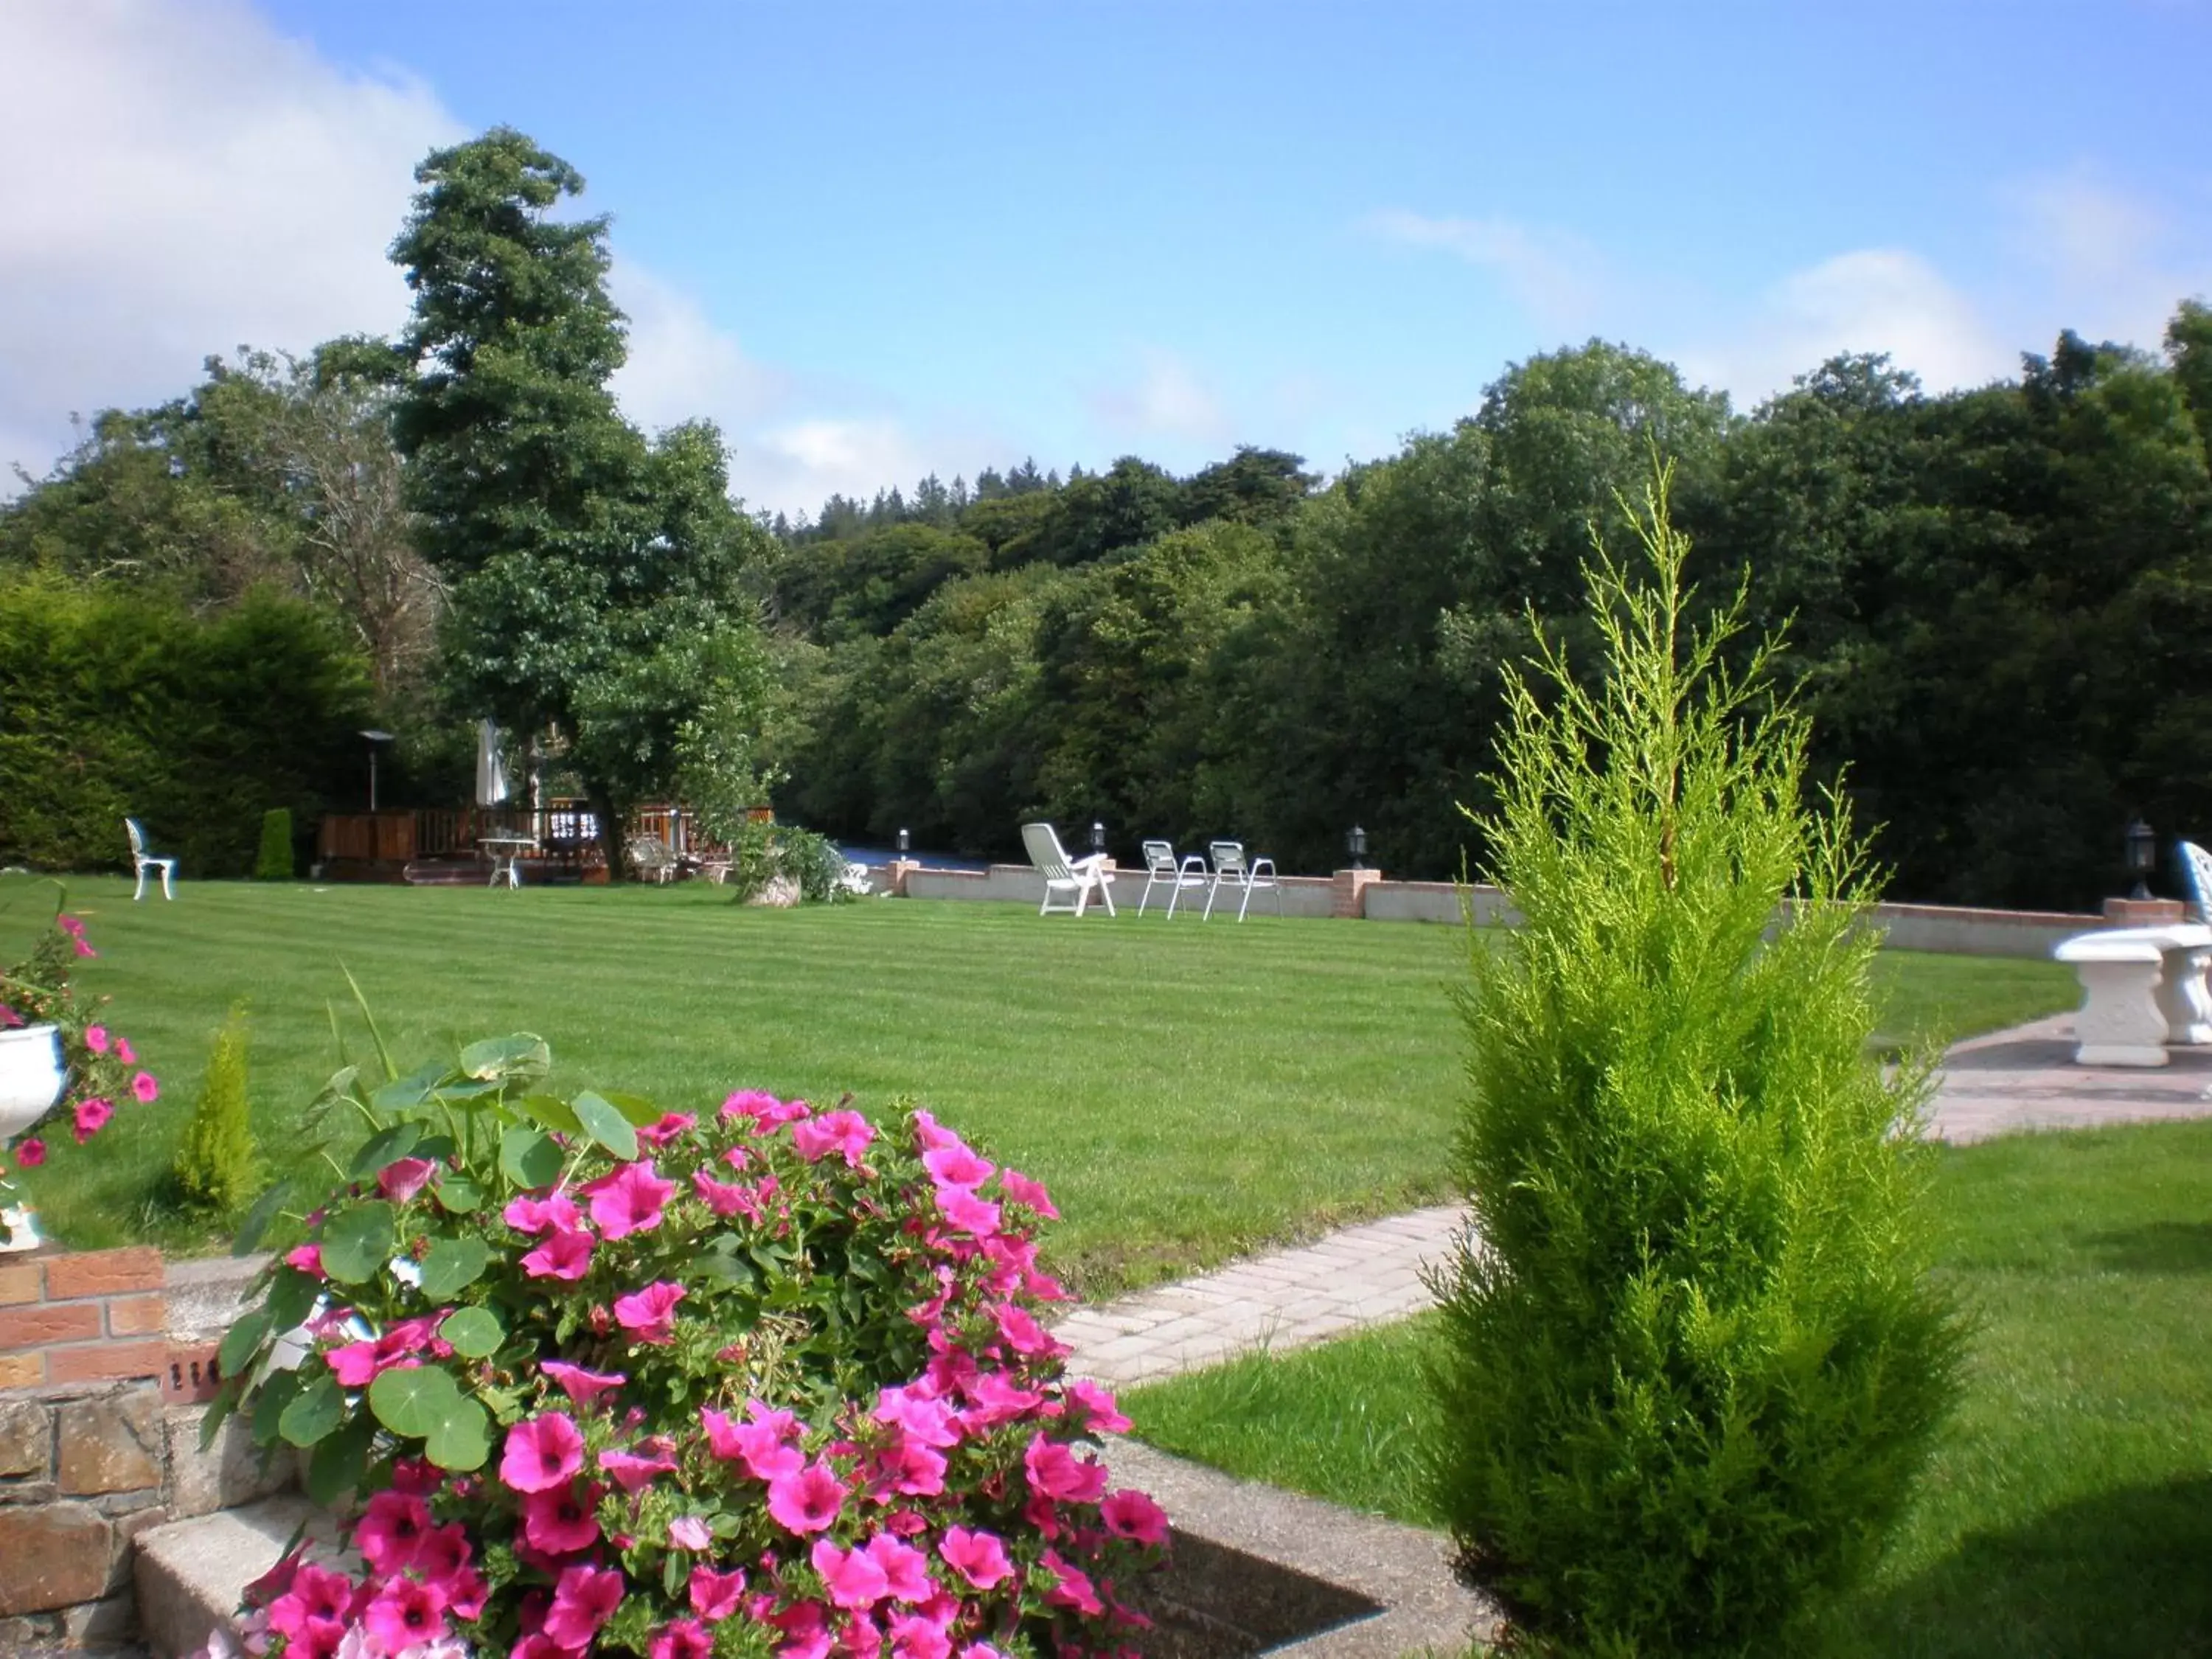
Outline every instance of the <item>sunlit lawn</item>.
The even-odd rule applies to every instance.
[[[70,897],[103,954],[84,974],[165,1084],[161,1103],[125,1111],[88,1148],[59,1148],[35,1193],[51,1231],[80,1248],[149,1237],[176,1249],[215,1248],[220,1230],[167,1206],[161,1180],[215,1030],[234,1000],[250,1007],[256,1129],[272,1167],[301,1162],[301,1110],[337,1064],[331,1006],[362,1049],[342,966],[357,979],[403,1066],[449,1054],[463,1040],[526,1029],[552,1042],[562,1085],[615,1086],[694,1108],[744,1085],[881,1109],[907,1093],[1051,1187],[1066,1216],[1048,1247],[1057,1263],[1091,1293],[1194,1269],[1264,1243],[1442,1197],[1460,1042],[1447,995],[1466,941],[1458,927],[1304,921],[1038,917],[1024,905],[887,901],[777,912],[735,907],[714,887],[486,890],[185,883],[174,902],[131,903],[127,882],[72,880]],[[1897,955],[1881,961],[1892,1038],[1998,1026],[2068,1005],[2069,980],[2051,963]],[[19,877],[0,879],[0,959],[12,955],[52,907],[51,887]]]
[[[1838,1612],[1828,1630],[1837,1654],[1953,1659],[2212,1654],[2212,1121],[2011,1138],[1943,1152],[1938,1198],[1951,1231],[1943,1268],[1979,1318],[1964,1405],[1877,1584]],[[1123,1396],[1140,1434],[1174,1451],[1423,1524],[1432,1521],[1421,1497],[1421,1447],[1432,1422],[1419,1376],[1438,1329],[1430,1316],[1277,1359],[1259,1357]]]

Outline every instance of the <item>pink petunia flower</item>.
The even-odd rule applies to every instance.
[[[80,1146],[86,1143],[112,1118],[112,1104],[104,1097],[94,1097],[80,1101],[75,1108],[73,1130],[74,1138]]]
[[[903,1436],[896,1444],[878,1453],[873,1465],[877,1483],[870,1494],[879,1501],[887,1501],[883,1495],[885,1490],[902,1495],[922,1497],[936,1496],[943,1492],[947,1461],[942,1453]]]
[[[763,1212],[750,1184],[719,1181],[702,1169],[693,1171],[691,1180],[696,1193],[717,1217],[726,1219],[741,1212],[757,1223],[763,1218]]]
[[[539,1363],[539,1371],[554,1381],[574,1403],[588,1407],[601,1395],[621,1386],[628,1380],[623,1373],[598,1372],[564,1361],[547,1360]]]
[[[678,1466],[674,1459],[664,1453],[641,1454],[611,1449],[599,1454],[599,1467],[626,1492],[634,1494],[645,1489],[660,1474],[674,1471]]]
[[[117,1037],[114,1042],[114,1053],[118,1062],[125,1066],[136,1065],[136,1055],[131,1044],[125,1039]]]
[[[514,1491],[526,1493],[543,1492],[563,1485],[582,1468],[584,1439],[573,1420],[560,1412],[547,1412],[514,1425],[507,1434],[500,1471],[501,1480]]]
[[[378,1174],[377,1182],[380,1193],[386,1198],[396,1203],[404,1203],[422,1191],[439,1168],[431,1159],[405,1158],[394,1161]]]
[[[1010,1168],[1000,1170],[1000,1191],[1004,1200],[1026,1206],[1042,1219],[1059,1219],[1059,1212],[1052,1203],[1043,1185]]]
[[[890,1659],[950,1659],[951,1644],[945,1626],[917,1613],[896,1613],[888,1620],[890,1642]]]
[[[534,1278],[549,1278],[570,1282],[580,1279],[587,1270],[595,1244],[591,1234],[580,1229],[563,1229],[553,1231],[545,1241],[520,1258],[526,1274]]]
[[[369,1498],[353,1534],[354,1547],[379,1576],[394,1576],[416,1564],[425,1540],[434,1528],[428,1503],[420,1496],[386,1490]]]
[[[784,1632],[784,1639],[778,1648],[779,1659],[826,1659],[831,1646],[825,1608],[819,1602],[805,1601],[794,1604],[771,1616],[769,1621]]]
[[[94,1024],[86,1028],[83,1036],[87,1048],[94,1054],[106,1054],[110,1048],[110,1036],[104,1025]]]
[[[1048,1605],[1070,1607],[1088,1616],[1099,1616],[1105,1611],[1088,1576],[1065,1561],[1054,1549],[1046,1548],[1040,1558],[1040,1565],[1058,1582],[1045,1592],[1044,1599]]]
[[[680,1618],[669,1623],[649,1639],[647,1659],[712,1659],[713,1637],[697,1620]]]
[[[927,1446],[943,1448],[954,1445],[962,1438],[950,1407],[941,1400],[927,1397],[907,1387],[894,1386],[880,1389],[873,1415],[878,1421],[897,1425],[909,1437]]]
[[[747,1579],[743,1570],[722,1572],[702,1566],[695,1568],[690,1576],[688,1595],[693,1611],[706,1621],[717,1622],[738,1612]]]
[[[927,1151],[945,1150],[961,1147],[965,1144],[957,1133],[940,1126],[929,1112],[917,1109],[912,1116],[917,1142]]]
[[[526,1495],[523,1503],[523,1536],[531,1546],[550,1555],[566,1555],[587,1548],[601,1536],[600,1528],[588,1503],[575,1492],[574,1481],[557,1487]]]
[[[643,1343],[659,1346],[672,1340],[675,1305],[687,1295],[685,1286],[664,1279],[617,1298],[612,1306],[617,1322]]]
[[[953,1526],[946,1528],[939,1544],[939,1555],[968,1583],[978,1589],[991,1590],[1014,1570],[1000,1539],[990,1532]]]
[[[842,1549],[825,1537],[814,1542],[810,1558],[812,1565],[822,1577],[836,1607],[865,1612],[889,1595],[889,1583],[884,1570],[867,1551],[861,1548]]]
[[[1131,1488],[1109,1493],[1101,1504],[1101,1517],[1109,1532],[1146,1546],[1160,1543],[1167,1534],[1168,1521],[1165,1512],[1147,1495]]]
[[[750,1421],[740,1423],[710,1407],[702,1407],[702,1422],[713,1455],[726,1461],[741,1462],[756,1479],[767,1481],[798,1473],[805,1461],[799,1448],[792,1442],[799,1431],[796,1418],[788,1411],[771,1410],[757,1399],[749,1401]]]
[[[849,1168],[858,1168],[876,1131],[860,1113],[848,1110],[832,1112],[795,1124],[792,1133],[793,1146],[809,1162],[817,1162],[833,1152],[840,1155]]]
[[[1066,1354],[1067,1348],[1043,1329],[1032,1316],[1015,1304],[1001,1304],[991,1310],[1002,1337],[1017,1353],[1028,1358],[1052,1358]]]
[[[772,1517],[788,1532],[800,1535],[824,1531],[835,1522],[851,1489],[840,1481],[826,1461],[818,1459],[803,1468],[777,1476],[769,1485],[768,1508]]]
[[[580,1229],[583,1224],[581,1212],[567,1193],[557,1191],[544,1199],[520,1195],[510,1201],[502,1211],[502,1218],[513,1230],[529,1235],[536,1235],[550,1227],[565,1231]]]
[[[624,1163],[614,1172],[587,1184],[582,1190],[589,1198],[591,1217],[606,1239],[613,1240],[659,1226],[666,1200],[676,1190],[675,1182],[659,1177],[651,1159]]]
[[[47,1150],[42,1139],[34,1136],[27,1138],[21,1141],[15,1149],[15,1156],[20,1167],[26,1169],[36,1168],[43,1164],[46,1158]]]
[[[890,1598],[910,1604],[928,1601],[936,1589],[927,1574],[927,1557],[920,1550],[904,1543],[889,1533],[878,1533],[866,1546],[868,1555],[883,1573]]]
[[[931,1150],[924,1153],[921,1161],[935,1183],[941,1187],[975,1188],[994,1174],[995,1166],[963,1145]]]
[[[623,1598],[625,1577],[619,1568],[600,1569],[584,1564],[564,1568],[556,1582],[553,1600],[546,1613],[541,1633],[559,1647],[574,1652],[586,1648]]]
[[[295,1247],[286,1254],[284,1259],[288,1265],[301,1272],[319,1279],[325,1277],[320,1261],[319,1244],[310,1243]]]
[[[1034,1436],[1024,1450],[1024,1462],[1031,1491],[1060,1502],[1095,1503],[1104,1492],[1109,1474],[1103,1466],[1094,1460],[1078,1458],[1066,1444],[1050,1440],[1041,1433]]]
[[[696,1553],[704,1552],[712,1547],[712,1534],[706,1521],[697,1516],[682,1516],[669,1522],[668,1534],[671,1547]]]
[[[1002,1220],[1000,1206],[964,1188],[939,1187],[935,1194],[938,1210],[947,1223],[956,1230],[980,1237],[996,1232]]]
[[[1133,1427],[1129,1419],[1120,1412],[1113,1394],[1088,1378],[1073,1378],[1066,1384],[1066,1395],[1079,1411],[1067,1413],[1088,1433],[1126,1433]]]
[[[384,1653],[398,1655],[443,1639],[448,1632],[439,1600],[430,1587],[416,1580],[403,1577],[388,1579],[368,1606],[362,1618],[365,1630]]]
[[[652,1126],[639,1127],[636,1131],[637,1139],[645,1146],[658,1150],[695,1127],[696,1121],[695,1114],[667,1112]]]
[[[129,1086],[133,1096],[140,1103],[150,1103],[157,1098],[160,1091],[158,1083],[152,1074],[144,1071],[139,1071],[134,1075]]]

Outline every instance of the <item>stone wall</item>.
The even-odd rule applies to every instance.
[[[158,1250],[138,1249],[0,1259],[0,1655],[111,1649],[131,1642],[137,1626],[131,1587],[132,1540],[148,1527],[248,1501],[291,1483],[295,1465],[264,1465],[243,1425],[234,1419],[207,1452],[198,1446],[205,1378],[189,1374],[206,1364],[204,1349],[171,1347],[165,1269]]]

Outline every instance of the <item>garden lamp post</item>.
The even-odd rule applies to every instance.
[[[380,745],[394,741],[394,734],[384,731],[368,729],[359,734],[369,743],[369,810],[373,814],[378,808],[378,760]]]
[[[1091,827],[1090,838],[1091,849],[1093,854],[1103,854],[1106,848],[1106,833],[1102,821],[1094,820]]]
[[[901,856],[904,857],[910,850],[910,834],[907,828],[902,827],[896,833],[896,848]]]
[[[1364,867],[1362,861],[1369,850],[1366,833],[1362,827],[1355,824],[1347,834],[1346,840],[1346,848],[1352,860],[1352,868],[1358,869]]]
[[[2147,900],[2152,896],[2148,887],[2148,878],[2156,867],[2156,842],[2154,830],[2142,819],[2137,816],[2128,824],[2125,834],[2126,869],[2136,879],[2130,896],[2136,900]]]

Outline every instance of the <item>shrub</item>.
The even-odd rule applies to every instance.
[[[1928,1151],[1917,1133],[1926,1071],[1884,1078],[1869,1057],[1874,935],[1854,924],[1875,886],[1839,797],[1804,804],[1805,725],[1763,692],[1771,641],[1731,674],[1722,654],[1741,627],[1741,595],[1701,630],[1686,622],[1685,540],[1670,527],[1663,471],[1636,522],[1656,580],[1639,586],[1598,549],[1589,606],[1607,657],[1602,685],[1585,691],[1556,647],[1540,645],[1537,690],[1515,674],[1489,833],[1497,878],[1524,919],[1516,931],[1476,938],[1462,1001],[1471,1080],[1455,1155],[1475,1224],[1447,1277],[1435,1492],[1472,1574],[1508,1607],[1522,1650],[1605,1656],[1781,1653],[1823,1595],[1850,1583],[1874,1559],[1955,1392],[1960,1325],[1929,1278]]]
[[[738,1092],[702,1121],[622,1095],[544,1093],[550,1053],[533,1036],[465,1048],[458,1065],[369,1088],[344,1073],[325,1096],[371,1126],[338,1191],[313,1195],[309,1239],[271,1266],[263,1301],[227,1334],[219,1358],[227,1377],[259,1379],[250,1408],[258,1437],[307,1449],[309,1492],[320,1502],[364,1492],[348,1558],[280,1565],[251,1618],[277,1652],[329,1652],[352,1623],[376,1652],[456,1635],[477,1654],[629,1653],[658,1659],[844,1651],[977,1658],[1116,1645],[1117,1589],[1157,1553],[1165,1519],[1142,1494],[1109,1492],[1091,1437],[1127,1426],[1103,1390],[1060,1376],[1060,1348],[1035,1316],[1060,1290],[1036,1266],[1035,1224],[1054,1213],[1042,1187],[986,1161],[919,1109],[881,1131],[857,1113]],[[290,1195],[281,1187],[255,1208],[240,1247]],[[239,1399],[234,1380],[208,1413],[209,1434]],[[276,1349],[305,1345],[296,1370],[269,1369]]]
[[[220,1214],[234,1213],[256,1191],[257,1153],[251,1129],[247,1091],[248,1041],[244,1007],[234,1006],[214,1041],[198,1102],[184,1131],[173,1162],[173,1173],[179,1193],[188,1206]]]
[[[865,884],[856,884],[848,873],[854,867],[830,838],[803,829],[756,821],[744,823],[732,843],[732,864],[727,880],[740,904],[753,899],[780,878],[796,885],[800,899],[811,902],[841,902],[865,894]]]
[[[293,878],[295,868],[293,840],[292,815],[289,809],[276,808],[264,813],[260,842],[256,861],[255,878],[264,881],[286,881]]]

